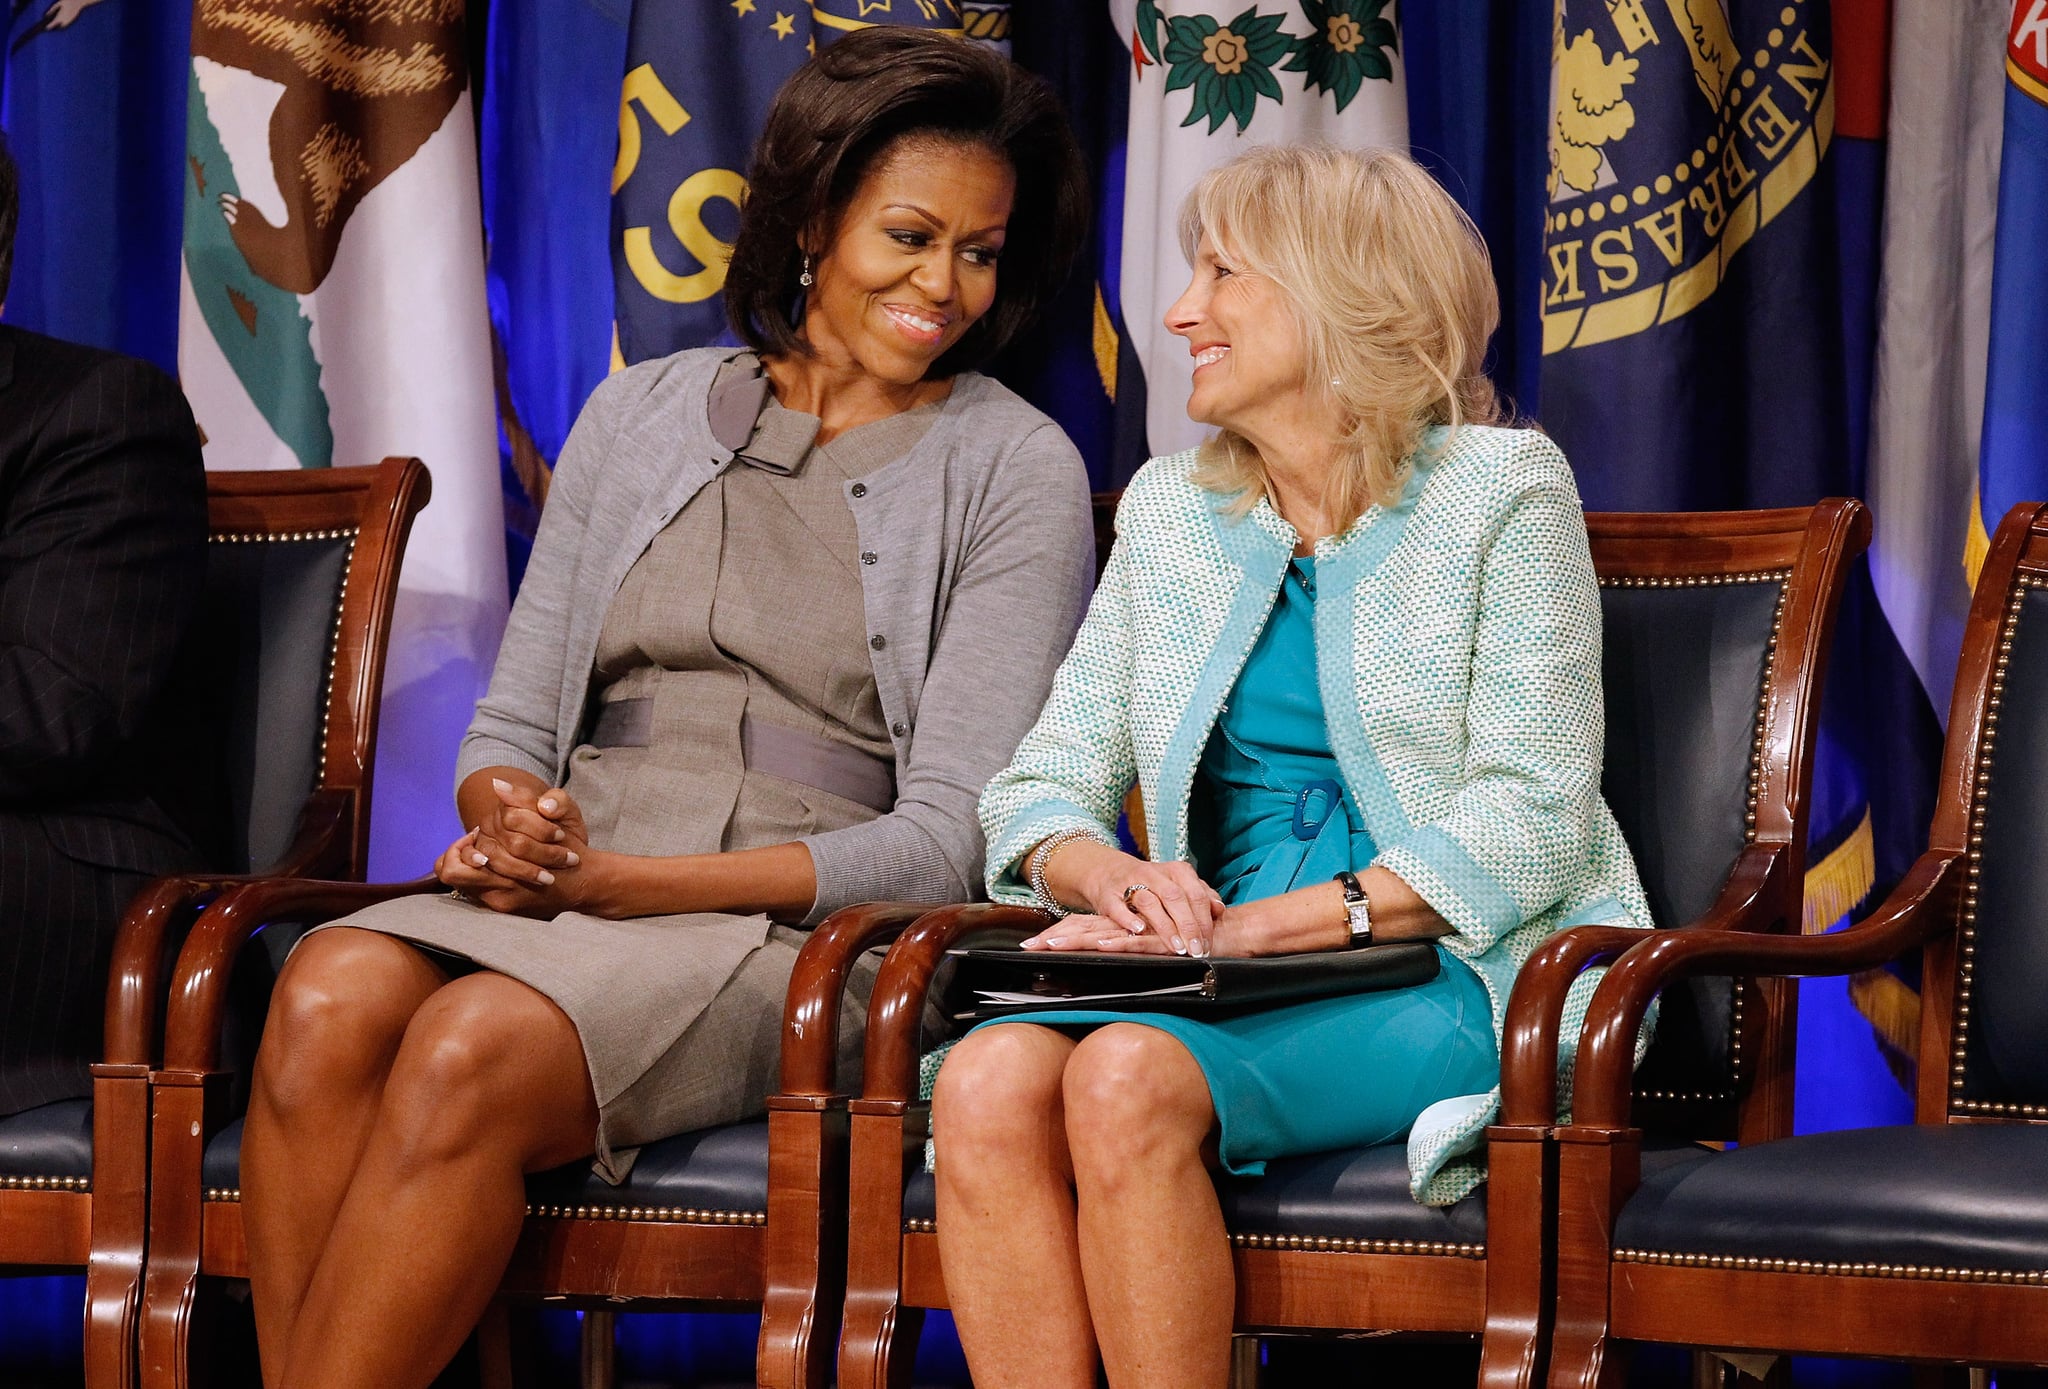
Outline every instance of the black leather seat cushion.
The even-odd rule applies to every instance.
[[[675,1136],[643,1147],[626,1183],[615,1188],[597,1177],[586,1160],[532,1176],[528,1182],[529,1199],[535,1206],[655,1208],[762,1213],[767,1209],[768,1122],[761,1120]],[[210,1189],[238,1189],[242,1120],[236,1119],[209,1143],[203,1163],[203,1184]]]
[[[1399,1243],[1484,1245],[1486,1235],[1486,1198],[1484,1186],[1449,1208],[1425,1207],[1410,1195],[1405,1144],[1396,1143],[1269,1161],[1264,1177],[1220,1179],[1218,1188],[1227,1227],[1234,1232]],[[1645,1172],[1689,1165],[1711,1155],[1701,1148],[1652,1141],[1643,1154]],[[904,1215],[911,1220],[935,1220],[934,1178],[919,1170],[906,1185]]]
[[[50,1177],[90,1179],[92,1162],[92,1101],[86,1098],[55,1102],[0,1118],[0,1177]]]
[[[1806,1135],[1737,1150],[1680,1169],[1650,1174],[1616,1220],[1615,1247],[1664,1253],[1701,1254],[1834,1263],[1862,1263],[2014,1271],[2048,1270],[2048,1126],[1958,1125],[1941,1127],[1897,1126]]]

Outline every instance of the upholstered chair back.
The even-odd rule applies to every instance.
[[[1972,877],[1961,904],[1949,1050],[1949,1112],[1959,1117],[2048,1119],[2048,796],[2048,576],[2023,569],[2013,572],[1978,750],[1969,864]],[[1942,1066],[1943,1058],[1922,1056],[1922,1068]]]

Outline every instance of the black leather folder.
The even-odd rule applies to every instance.
[[[1201,958],[1085,952],[1026,951],[1019,949],[955,949],[948,954],[959,962],[951,992],[957,1020],[974,1021],[1035,1011],[1078,1008],[1222,1015],[1335,996],[1413,986],[1433,979],[1439,972],[1439,957],[1430,943],[1402,942],[1348,950],[1253,958]]]

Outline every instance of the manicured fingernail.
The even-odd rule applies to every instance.
[[[1143,934],[1145,927],[1144,922],[1140,921],[1134,924],[1129,924],[1124,927],[1130,934],[1135,935]]]
[[[471,860],[474,866],[483,867],[489,866],[489,857],[481,852],[473,852],[471,855]]]
[[[558,804],[554,799],[550,798],[539,801],[539,806],[542,811],[549,814],[555,813],[558,808]]]
[[[547,870],[543,869],[537,873],[538,881],[543,885],[552,885],[555,880],[554,875]]]
[[[1187,954],[1187,948],[1181,936],[1175,935],[1171,941],[1174,951],[1179,954]]]
[[[1208,944],[1197,941],[1192,948],[1192,954],[1197,957],[1206,957],[1209,952]]]
[[[551,838],[553,842],[560,842],[566,839],[566,831],[558,827],[554,831]]]
[[[576,867],[580,862],[580,856],[574,851],[567,851],[566,856],[566,860],[567,866]]]
[[[1064,938],[1049,938],[1044,943],[1044,948],[1051,949],[1058,949],[1064,945]]]
[[[494,789],[501,793],[509,793],[512,789],[511,784],[501,779],[494,778],[491,783]]]

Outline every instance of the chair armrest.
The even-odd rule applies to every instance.
[[[1754,935],[1747,933],[1660,932],[1626,952],[1603,979],[1590,1006],[1578,1068],[1580,1078],[1574,1099],[1575,1127],[1611,1130],[1628,1128],[1634,1038],[1652,998],[1677,979],[1704,974],[1735,974],[1803,977],[1846,974],[1883,963],[1923,944],[1953,924],[1959,891],[1965,875],[1963,852],[1945,847],[1925,852],[1886,901],[1874,913],[1840,932],[1818,935]]]
[[[237,885],[222,893],[201,913],[180,953],[169,996],[163,1069],[207,1074],[217,1068],[220,1036],[232,967],[241,950],[261,926],[283,919],[320,923],[398,897],[446,891],[436,879],[429,877],[401,884],[370,884],[287,878],[263,878]]]
[[[856,959],[867,950],[892,942],[920,917],[934,909],[930,904],[882,902],[849,906],[832,913],[814,929],[797,957],[786,999],[780,1068],[780,1095],[771,1098],[771,1108],[780,1100],[803,1100],[802,1108],[814,1107],[812,1102],[834,1099],[840,1008],[848,975]]]
[[[307,877],[347,870],[347,827],[355,802],[354,791],[318,790],[307,798],[293,843],[282,860],[263,874],[184,874],[155,879],[134,898],[125,911],[113,947],[104,1024],[104,1061],[110,1064],[150,1065],[159,1038],[164,994],[163,967],[166,952],[200,909],[227,890],[275,876]]]
[[[944,907],[927,913],[902,933],[883,963],[871,1002],[867,1027],[863,1103],[908,1104],[916,1099],[921,1025],[925,1001],[934,976],[950,948],[1018,942],[1043,930],[1053,918],[1039,909],[980,903]]]
[[[1502,1112],[1499,1122],[1502,1127],[1544,1128],[1554,1124],[1557,1110],[1557,1059],[1566,995],[1584,969],[1614,960],[1656,938],[1701,932],[1765,933],[1784,925],[1774,904],[1785,893],[1784,877],[1789,856],[1782,842],[1749,844],[1738,858],[1709,913],[1675,931],[1645,932],[1636,928],[1581,926],[1562,931],[1541,943],[1516,977],[1506,1014],[1501,1055]]]

